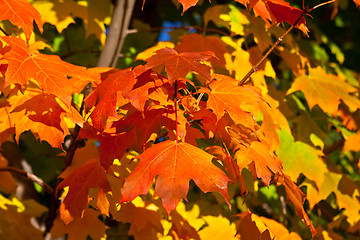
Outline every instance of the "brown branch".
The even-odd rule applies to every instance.
[[[276,42],[274,44],[258,62],[255,66],[253,66],[250,70],[245,76],[239,83],[238,85],[240,86],[244,84],[249,77],[258,70],[259,66],[263,63],[270,53],[282,42],[285,37],[300,21],[304,16],[306,14],[314,10],[319,7],[335,2],[335,0],[331,0],[326,2],[325,2],[315,6],[311,8],[305,7],[302,12],[300,16],[298,18],[282,36],[278,38]]]
[[[326,155],[328,155],[341,148],[344,146],[345,140],[346,139],[342,138],[340,140],[336,142],[332,145],[324,148],[323,153]]]
[[[123,4],[123,8],[125,9],[122,20],[121,33],[121,35],[118,41],[115,54],[113,58],[110,66],[115,68],[119,57],[121,57],[122,56],[121,51],[122,51],[122,47],[125,41],[125,39],[129,32],[129,28],[130,22],[134,7],[135,3],[135,0],[121,0],[123,1],[119,1]]]
[[[277,40],[274,44],[265,54],[258,62],[255,66],[253,66],[250,70],[239,83],[238,85],[240,86],[244,84],[249,77],[258,70],[259,66],[263,63],[270,53],[282,42],[284,38],[300,21],[308,11],[308,10],[306,7],[302,12],[298,19],[297,19],[293,25],[291,25],[289,29],[280,37]]]
[[[52,194],[53,194],[54,191],[53,190],[50,186],[41,179],[35,175],[33,174],[17,168],[11,167],[0,167],[0,172],[9,172],[17,174],[25,177],[36,183],[42,187],[47,193]]]
[[[118,49],[121,49],[122,45],[128,31],[125,31],[124,18],[128,18],[127,23],[129,23],[135,0],[126,0],[126,2],[130,1],[131,8],[131,12],[127,9],[127,17],[124,16],[125,9],[127,6],[124,0],[118,0],[115,7],[112,21],[103,51],[101,53],[97,66],[100,67],[107,67],[112,66],[113,63],[117,61],[118,55]],[[50,232],[53,226],[53,223],[57,216],[57,213],[60,206],[60,202],[58,198],[58,191],[54,191],[52,195],[52,199],[51,204],[49,208],[49,214],[46,220],[46,229],[44,235],[45,236]],[[65,165],[63,171],[72,164],[73,158],[77,149],[79,145],[78,137],[81,129],[80,125],[76,125],[73,133],[71,136],[71,143],[66,155],[65,161]],[[81,115],[85,105],[85,101],[86,96],[90,93],[90,88],[88,85],[84,92],[84,97],[79,111]],[[62,179],[58,179],[56,187],[61,183]],[[126,30],[127,30],[128,26],[126,24]]]
[[[111,24],[110,25],[108,34],[106,40],[105,45],[101,53],[98,63],[98,67],[107,67],[112,66],[114,62],[116,63],[118,56],[119,51],[121,51],[122,45],[127,34],[127,31],[134,5],[135,0],[118,0],[116,3]]]

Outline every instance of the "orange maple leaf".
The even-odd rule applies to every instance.
[[[64,119],[65,115],[72,119],[78,124],[82,124],[83,119],[77,111],[72,106],[69,108],[58,103],[54,95],[42,93],[41,89],[35,89],[27,88],[22,95],[19,90],[18,94],[9,98],[9,102],[11,106],[8,117],[10,120],[10,124],[15,127],[16,138],[17,142],[22,132],[30,130],[42,140],[46,140],[51,146],[58,148],[62,148],[62,145],[64,138],[69,132],[67,125]]]
[[[137,239],[157,239],[157,234],[162,233],[164,230],[161,224],[161,216],[159,212],[142,207],[136,207],[131,202],[126,204],[122,204],[120,210],[116,216],[116,220],[120,221],[124,223],[130,223],[129,235],[133,235]]]
[[[98,160],[93,159],[88,161],[76,169],[59,184],[58,189],[61,189],[69,185],[69,191],[66,196],[62,203],[63,207],[59,208],[61,209],[60,216],[66,225],[71,222],[76,217],[82,216],[85,209],[88,203],[88,194],[89,188],[94,188],[99,187],[99,193],[98,197],[102,198],[105,194],[111,190],[108,180],[107,180],[104,168],[101,166]]]
[[[40,13],[26,0],[0,0],[0,10],[1,8],[0,17],[0,21],[8,20],[15,25],[22,28],[25,34],[27,40],[29,40],[31,34],[33,30],[33,21],[35,21],[38,27],[41,32],[43,31],[43,25],[41,20]]]
[[[282,174],[277,178],[278,182],[282,184],[285,188],[286,193],[287,197],[287,201],[291,201],[293,203],[295,210],[296,214],[305,222],[306,226],[310,228],[313,237],[314,237],[316,233],[316,229],[315,228],[312,224],[308,216],[303,207],[303,205],[305,201],[305,196],[306,196],[301,190],[291,179],[288,175]]]
[[[356,88],[352,86],[342,79],[335,75],[327,74],[320,66],[315,68],[309,68],[309,75],[304,75],[296,78],[290,89],[288,90],[287,94],[300,90],[303,92],[311,110],[316,104],[320,106],[324,111],[336,116],[338,112],[338,107],[341,100],[349,107],[351,111],[356,111],[356,109],[360,108],[360,101],[355,95],[351,95],[358,92]]]
[[[146,194],[150,188],[156,175],[158,176],[155,188],[154,196],[159,196],[163,201],[163,205],[168,213],[175,208],[181,198],[185,199],[189,188],[189,182],[192,178],[202,191],[207,192],[214,191],[221,193],[230,207],[229,196],[227,190],[227,184],[230,180],[225,173],[211,163],[213,156],[196,147],[186,143],[177,143],[174,141],[165,141],[154,145],[137,157],[141,160],[136,168],[125,181],[122,191],[122,198],[121,203],[132,200],[141,194]]]
[[[8,61],[8,67],[5,76],[5,87],[13,83],[25,85],[32,77],[46,93],[53,94],[67,104],[70,105],[73,93],[81,91],[87,83],[84,79],[85,78],[89,77],[85,67],[76,66],[61,60],[58,56],[52,55],[47,55],[36,52],[31,52],[26,43],[22,39],[10,36],[11,37],[2,37],[0,38],[11,47],[11,51],[8,52],[2,57]],[[79,77],[76,82],[69,79],[72,77]]]
[[[269,145],[263,142],[253,141],[249,147],[244,147],[243,145],[239,145],[239,150],[235,154],[235,158],[237,158],[237,162],[241,171],[242,169],[250,164],[254,164],[253,168],[252,173],[255,177],[261,178],[264,183],[269,186],[273,173],[281,173],[282,169],[281,160],[274,155],[271,151]]]
[[[212,57],[216,58],[213,52],[209,51],[201,52],[185,52],[179,53],[175,50],[171,48],[164,48],[156,51],[154,55],[147,59],[147,64],[144,66],[148,68],[153,68],[161,65],[165,65],[165,71],[171,84],[176,80],[183,79],[190,71],[194,71],[198,73],[206,79],[209,80],[211,79],[210,74],[211,67],[202,62],[208,60]]]
[[[213,110],[219,120],[225,113],[225,111],[229,113],[230,117],[237,123],[243,124],[245,126],[251,129],[255,128],[254,127],[254,121],[253,117],[242,109],[242,106],[247,105],[255,105],[262,100],[261,94],[256,91],[256,89],[250,86],[237,86],[238,81],[237,81],[230,77],[223,75],[218,74],[214,74],[215,81],[210,84],[211,92],[207,92],[209,96],[207,103],[207,107]]]
[[[91,208],[87,208],[84,214],[83,218],[77,217],[70,223],[66,226],[58,217],[54,221],[54,226],[51,230],[51,235],[53,238],[57,238],[66,237],[63,235],[67,234],[66,239],[69,240],[79,240],[88,239],[88,235],[92,239],[100,239],[105,237],[106,228],[102,221],[99,218],[99,212]]]
[[[226,45],[222,40],[217,37],[212,36],[208,36],[204,37],[203,35],[199,34],[190,34],[181,38],[181,42],[175,47],[175,50],[180,53],[183,52],[197,52],[212,51],[218,57],[216,58],[212,58],[208,61],[210,62],[214,65],[215,64],[221,67],[225,67],[225,61],[224,54],[229,52],[226,48]]]

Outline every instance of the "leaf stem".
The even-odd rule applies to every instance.
[[[332,0],[319,4],[308,10],[308,12],[310,12],[317,8],[322,6],[325,5],[335,2],[335,0]]]
[[[52,194],[53,194],[54,191],[53,190],[50,186],[41,179],[35,175],[31,173],[17,168],[11,167],[0,167],[0,172],[9,172],[17,174],[25,177],[36,183],[42,187],[47,193]]]

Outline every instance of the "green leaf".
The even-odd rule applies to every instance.
[[[276,151],[277,156],[282,160],[285,173],[289,175],[294,180],[298,178],[301,173],[311,180],[315,181],[319,187],[323,183],[324,175],[327,170],[327,168],[325,164],[321,158],[322,152],[316,149],[305,143],[301,142],[296,142],[291,134],[288,131],[282,130],[278,132],[280,140],[280,147]]]

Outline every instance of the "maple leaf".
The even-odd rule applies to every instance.
[[[172,226],[170,230],[174,238],[178,237],[180,239],[194,239],[199,240],[200,238],[198,233],[194,227],[189,224],[189,223],[181,214],[176,211],[172,211],[170,215],[171,216],[171,220]]]
[[[338,107],[341,99],[353,112],[360,107],[360,100],[354,96],[349,93],[357,93],[357,89],[353,87],[349,84],[340,78],[336,76],[331,74],[327,74],[321,67],[309,68],[309,75],[299,76],[301,77],[296,78],[290,89],[288,90],[287,94],[294,92],[299,90],[303,92],[311,110],[316,104],[320,106],[324,111],[329,113],[333,115],[333,116],[337,116]]]
[[[11,106],[8,100],[4,99],[0,99],[0,115],[3,116],[1,120],[0,118],[0,144],[2,144],[10,135],[14,133],[15,129],[11,121],[10,116]]]
[[[219,119],[224,115],[225,111],[229,113],[230,117],[237,123],[239,123],[251,129],[254,129],[254,121],[253,117],[242,109],[242,106],[247,105],[255,105],[262,100],[261,95],[253,88],[249,86],[237,86],[238,82],[230,77],[223,75],[218,74],[214,74],[215,81],[210,84],[211,92],[206,91],[209,96],[207,103],[207,107],[213,110]]]
[[[12,175],[8,172],[0,172],[0,190],[6,193],[15,193],[17,186],[17,184],[15,180]],[[8,162],[0,153],[0,168],[9,166],[8,165]]]
[[[309,206],[312,210],[316,203],[320,202],[322,199],[326,199],[332,192],[337,193],[338,193],[337,187],[343,175],[327,171],[324,174],[322,184],[319,186],[315,186],[314,184],[310,183],[306,183],[307,189],[307,199],[309,202]]]
[[[212,57],[216,58],[213,52],[209,51],[201,52],[185,52],[179,53],[175,50],[171,48],[166,47],[155,52],[156,54],[147,59],[147,64],[144,66],[148,68],[153,68],[161,65],[165,65],[165,71],[171,84],[175,81],[186,77],[186,76],[190,71],[194,71],[198,73],[206,79],[211,81],[210,73],[211,67],[202,62],[208,60]]]
[[[299,17],[303,14],[303,11],[297,8],[291,6],[289,3],[282,0],[234,0],[246,6],[249,4],[249,9],[254,9],[255,14],[260,16],[269,26],[270,22],[275,23],[280,23],[284,21],[292,25],[296,22]],[[307,34],[308,30],[306,26],[306,22],[304,17],[302,17],[299,22],[294,26],[298,28],[306,34]]]
[[[122,132],[118,134],[113,135],[111,134],[104,134],[98,138],[100,143],[99,147],[99,151],[101,164],[105,169],[108,169],[113,163],[114,159],[121,159],[121,157],[125,154],[126,150],[132,146],[137,141],[137,137],[135,129],[134,129],[129,132]]]
[[[8,67],[5,76],[5,87],[13,83],[17,83],[24,86],[32,77],[38,83],[41,88],[49,94],[53,94],[67,104],[70,105],[72,94],[81,91],[87,83],[85,79],[89,77],[86,68],[73,65],[63,61],[58,56],[52,55],[47,55],[36,52],[31,52],[28,48],[27,44],[21,39],[10,36],[11,37],[0,37],[3,41],[10,45],[11,51],[8,52],[2,57],[8,61]],[[79,76],[78,81],[73,81],[69,78]]]
[[[360,147],[358,143],[360,142],[360,132],[357,133],[357,134],[349,136],[346,140],[344,144],[344,146],[343,150],[346,151],[354,151],[358,152],[360,151]]]
[[[282,0],[267,0],[266,3],[267,7],[270,11],[271,15],[273,16],[277,23],[280,23],[284,21],[290,24],[290,25],[294,25],[295,23],[300,17],[303,13],[303,11],[297,8],[291,6],[289,3]],[[304,17],[300,18],[302,19],[294,26],[296,27],[303,31],[306,35],[308,31],[309,31],[306,26],[306,22]]]
[[[227,191],[227,183],[231,180],[218,168],[211,162],[213,156],[205,152],[198,148],[186,143],[178,143],[169,140],[161,143],[156,144],[149,148],[138,157],[141,161],[136,168],[125,181],[122,191],[123,196],[121,202],[129,201],[142,194],[146,194],[152,185],[154,177],[158,174],[157,182],[155,188],[154,196],[159,196],[163,201],[163,205],[168,213],[175,208],[181,197],[185,199],[189,188],[189,181],[192,179],[203,192],[217,191],[225,198],[229,206],[229,197]]]
[[[199,0],[178,0],[178,2],[182,4],[183,8],[183,10],[182,14],[184,14],[185,10],[186,11],[191,7],[196,5]]]
[[[321,158],[322,152],[316,149],[305,143],[297,141],[295,143],[293,136],[287,131],[282,130],[279,131],[280,143],[280,148],[276,150],[276,154],[283,161],[284,172],[288,174],[293,179],[297,179],[301,173],[305,175],[308,179],[315,181],[319,188],[323,183],[325,173],[328,171],[326,165]]]
[[[26,0],[0,0],[0,9],[2,9],[0,15],[0,22],[7,19],[15,25],[22,28],[25,34],[27,40],[29,40],[31,34],[33,30],[33,21],[35,21],[41,33],[43,30],[43,25],[41,20],[40,13]]]
[[[340,180],[336,190],[334,192],[336,196],[339,208],[344,208],[346,213],[347,219],[348,222],[352,225],[359,221],[360,201],[360,187],[351,179],[347,176],[348,175],[343,174]],[[338,178],[334,176],[336,181],[337,179]],[[335,184],[333,187],[336,186]]]
[[[272,153],[268,144],[261,142],[253,141],[249,147],[246,147],[242,145],[238,145],[239,149],[235,154],[235,157],[239,166],[240,171],[245,167],[250,164],[254,164],[254,170],[251,171],[255,177],[261,178],[264,183],[269,186],[273,173],[282,173],[282,164],[279,158],[278,158]]]
[[[239,220],[235,222],[236,226],[237,233],[240,237],[240,239],[261,239],[268,240],[272,239],[271,235],[269,230],[259,218],[258,216],[248,211],[246,211],[236,215],[239,217]]]
[[[353,0],[357,7],[359,7],[360,5],[360,0]]]
[[[137,142],[133,143],[132,147],[139,152],[144,150],[145,145],[153,133],[158,134],[162,126],[165,126],[169,129],[175,129],[175,121],[168,117],[170,114],[174,114],[173,110],[165,108],[160,108],[158,109],[150,109],[146,110],[143,114],[140,112],[135,112],[131,114],[124,119],[122,119],[113,123],[112,127],[115,127],[118,133],[127,132],[129,133],[132,129],[135,129]],[[132,137],[130,134],[130,138]]]
[[[94,33],[99,40],[104,44],[105,42],[105,24],[110,24],[111,8],[111,1],[87,1],[85,6],[83,2],[81,2],[70,0],[53,0],[51,1],[33,1],[33,5],[40,13],[44,22],[47,22],[55,26],[60,33],[72,23],[75,23],[74,19],[79,18],[83,19],[85,30],[86,28],[86,37]]]
[[[209,62],[214,66],[214,64],[215,64],[221,67],[225,67],[225,63],[224,54],[229,52],[228,51],[224,42],[220,39],[216,37],[212,36],[208,36],[204,37],[203,35],[199,34],[190,34],[181,38],[181,42],[175,47],[175,49],[178,53],[185,52],[197,52],[212,51],[215,55],[218,58],[210,58]]]
[[[294,232],[289,233],[289,231],[281,224],[271,219],[256,215],[256,214],[248,212],[244,212],[237,215],[240,219],[239,221],[236,221],[238,234],[239,234],[241,239],[288,239],[299,240],[302,238]]]
[[[52,146],[58,148],[62,148],[62,145],[64,138],[69,132],[67,125],[64,119],[65,115],[72,119],[77,123],[81,125],[83,120],[77,111],[72,107],[69,108],[63,104],[61,105],[57,101],[54,95],[42,93],[39,89],[33,89],[29,88],[24,91],[24,95],[20,92],[8,99],[11,104],[10,114],[9,117],[11,122],[11,126],[15,127],[16,138],[17,142],[22,132],[29,130],[31,130],[34,134],[39,136],[40,140],[45,140]]]
[[[135,239],[157,239],[158,235],[164,231],[164,230],[161,224],[161,216],[158,212],[142,207],[137,207],[131,202],[126,204],[122,204],[119,212],[115,216],[117,220],[126,223],[130,223],[129,235],[134,235]]]
[[[278,182],[282,184],[285,188],[285,189],[287,196],[287,201],[291,201],[293,203],[295,210],[296,214],[303,220],[307,227],[309,227],[312,233],[313,238],[314,237],[316,233],[315,227],[312,224],[308,216],[303,207],[303,205],[305,201],[305,196],[306,196],[301,190],[291,179],[288,175],[284,174],[281,174],[277,179]]]
[[[45,211],[46,213],[46,208],[33,200],[28,200],[28,202],[24,202],[24,204],[15,198],[10,200],[0,195],[0,239],[9,239],[9,237],[12,239],[28,239],[31,235],[31,239],[38,240],[43,239],[43,232],[38,229],[31,224],[31,219],[35,217],[40,217]],[[21,226],[21,231],[19,231],[19,226]]]
[[[91,112],[90,117],[95,128],[103,132],[108,118],[110,116],[116,117],[117,115],[116,109],[117,97],[119,91],[123,97],[126,97],[133,87],[135,83],[135,73],[129,69],[121,70],[114,73],[108,75],[108,77],[100,83],[97,87],[85,100],[85,106],[88,111],[95,106],[94,110]]]
[[[104,194],[111,190],[108,180],[107,180],[104,168],[99,164],[99,161],[93,159],[88,161],[76,169],[59,184],[58,189],[61,189],[69,185],[69,191],[66,196],[64,200],[61,204],[63,205],[60,212],[60,216],[66,225],[67,224],[74,220],[75,217],[82,217],[88,202],[88,194],[89,188],[94,188],[98,187],[103,191],[99,191],[99,195]]]
[[[145,103],[149,98],[149,89],[155,87],[156,87],[155,82],[153,78],[157,77],[155,72],[148,70],[142,73],[138,76],[136,78],[136,82],[133,87],[133,89],[128,93],[127,97],[132,105],[138,110],[141,112],[144,112]],[[139,69],[139,68],[135,68],[134,70]],[[144,69],[140,68],[140,70],[141,71]]]
[[[77,217],[72,222],[65,226],[62,221],[58,218],[55,219],[53,228],[51,230],[51,236],[54,238],[60,238],[67,234],[67,240],[87,240],[89,235],[93,239],[100,239],[104,237],[106,228],[103,222],[99,218],[99,212],[91,208],[87,208],[84,213],[83,218]]]
[[[219,239],[217,240],[226,239],[239,239],[236,237],[236,228],[234,223],[230,223],[228,219],[224,217],[220,216],[215,217],[213,216],[204,216],[203,218],[207,224],[207,227],[204,228],[199,231],[200,239]]]

